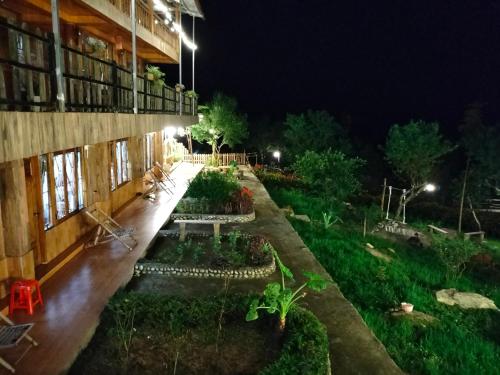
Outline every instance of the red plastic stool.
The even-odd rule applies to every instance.
[[[9,314],[12,315],[15,310],[18,309],[27,310],[30,315],[34,314],[33,313],[33,307],[39,303],[43,308],[43,302],[39,284],[38,280],[20,280],[15,282],[11,285],[10,292],[10,297]],[[35,296],[31,293],[36,290]]]

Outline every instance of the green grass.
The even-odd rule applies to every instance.
[[[301,190],[277,188],[270,190],[271,195],[279,206],[291,205],[297,214],[308,214],[313,220],[313,225],[291,219],[291,223],[320,262],[338,284],[342,292],[356,307],[367,324],[384,344],[392,357],[404,371],[416,374],[500,374],[500,314],[494,311],[476,310],[463,310],[438,303],[435,298],[435,292],[440,289],[454,287],[461,291],[473,291],[491,298],[500,307],[500,286],[482,282],[467,272],[454,281],[447,281],[445,269],[431,250],[413,248],[369,235],[365,239],[353,222],[359,223],[359,217],[351,221],[349,217],[355,217],[356,213],[344,211],[344,223],[325,230],[319,221],[328,207],[320,200],[306,196]],[[404,301],[413,303],[416,310],[424,312],[439,319],[438,324],[425,328],[413,325],[406,321],[389,319],[386,311]],[[364,250],[364,245],[368,242],[394,259],[390,264],[374,257]],[[489,241],[487,246],[493,249],[500,249],[500,241]],[[388,248],[396,249],[396,254],[392,254]]]

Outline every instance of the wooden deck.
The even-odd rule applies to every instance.
[[[17,323],[34,321],[35,325],[30,334],[40,343],[40,347],[32,348],[21,362],[16,367],[16,374],[45,375],[59,374],[68,369],[82,348],[84,348],[92,336],[98,323],[99,316],[110,297],[122,286],[130,280],[136,260],[141,257],[156,234],[166,221],[187,188],[186,182],[197,174],[204,165],[183,163],[173,172],[173,177],[176,182],[175,194],[172,198],[162,192],[157,200],[153,202],[139,197],[120,212],[115,219],[123,226],[135,228],[134,236],[139,243],[131,253],[117,241],[84,250],[74,258],[41,287],[45,305],[44,309],[37,307],[34,316],[29,316],[21,312],[16,312],[13,319]],[[0,351],[0,355],[10,362],[15,362],[25,344],[18,348]],[[0,373],[9,373],[2,368]]]

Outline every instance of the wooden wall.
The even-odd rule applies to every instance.
[[[0,112],[0,134],[2,134],[2,141],[0,145],[0,163],[29,157],[85,145],[92,145],[117,139],[144,135],[151,132],[159,132],[167,126],[188,126],[197,122],[197,116],[189,116],[145,114],[140,115],[108,113],[54,113],[32,112]]]
[[[36,264],[60,262],[60,257],[66,257],[70,249],[81,249],[82,240],[95,228],[95,222],[89,221],[83,210],[70,216],[51,228],[39,234],[31,216],[40,215],[40,210],[33,198],[33,191],[42,194],[31,186],[27,166],[31,165],[26,160],[37,161],[38,155],[50,152],[55,152],[74,147],[82,147],[85,207],[97,206],[109,214],[114,213],[144,190],[143,180],[144,172],[144,134],[153,132],[154,158],[159,161],[163,160],[162,136],[161,131],[167,125],[173,126],[188,125],[193,121],[191,117],[143,115],[89,114],[68,113],[64,114],[36,113],[10,113],[0,112],[0,134],[5,134],[0,145],[0,222],[0,253],[0,298],[4,297],[8,291],[10,281],[15,278],[34,278]],[[128,139],[128,146],[131,180],[110,192],[110,163],[109,140]],[[44,248],[40,249],[40,236],[43,236]],[[39,182],[40,177],[37,173],[32,179]]]

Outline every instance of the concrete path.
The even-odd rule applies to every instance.
[[[385,348],[366,325],[354,307],[342,294],[337,286],[334,284],[320,294],[310,293],[304,300],[303,305],[307,307],[326,325],[329,338],[333,374],[375,374],[386,375],[403,373],[389,356]],[[260,234],[266,236],[277,250],[284,263],[292,270],[299,284],[302,280],[302,271],[313,271],[331,280],[331,278],[306,246],[283,214],[272,200],[263,186],[252,173],[245,169],[245,176],[242,183],[254,192],[256,219],[253,223],[223,227],[225,232],[235,228],[245,232]],[[222,292],[224,287],[224,281],[217,279],[205,280],[156,277],[149,276],[145,278],[135,279],[131,285],[136,289],[146,291],[153,287],[156,292],[161,291],[166,294],[175,294],[200,296]],[[279,272],[275,272],[272,276],[264,280],[244,281],[231,281],[229,287],[231,292],[260,292],[270,280],[280,280]]]

